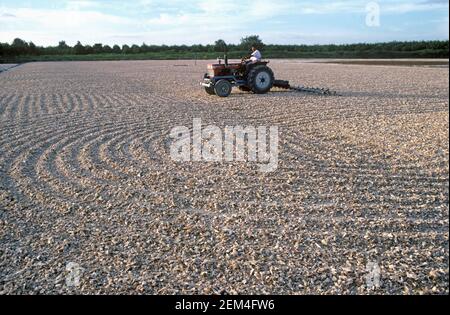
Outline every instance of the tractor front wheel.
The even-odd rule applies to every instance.
[[[232,88],[232,86],[230,82],[226,80],[219,80],[214,86],[215,94],[220,97],[227,97],[231,94]]]
[[[205,90],[207,94],[211,95],[215,95],[214,87],[212,86],[208,87],[205,87]]]

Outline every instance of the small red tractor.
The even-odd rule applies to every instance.
[[[260,61],[255,63],[249,62],[247,58],[243,58],[240,63],[229,63],[226,55],[224,60],[218,59],[218,64],[208,64],[208,72],[203,76],[203,81],[199,84],[204,87],[206,92],[210,95],[216,95],[220,97],[227,97],[231,94],[233,86],[238,87],[241,91],[252,92],[256,94],[266,94],[274,87],[287,90],[324,95],[338,95],[337,92],[322,88],[299,86],[291,86],[289,81],[281,80],[275,80],[274,73],[268,66],[269,61]]]
[[[233,85],[243,91],[252,92],[256,94],[264,94],[270,91],[274,85],[275,80],[273,71],[267,66],[269,62],[267,61],[261,61],[254,63],[246,62],[245,58],[239,63],[229,63],[227,57],[225,57],[223,64],[221,59],[219,59],[217,64],[208,64],[208,73],[205,74],[201,84],[205,89],[206,92],[211,95],[216,95],[220,97],[228,97],[231,93]]]

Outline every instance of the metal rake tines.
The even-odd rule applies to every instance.
[[[330,91],[332,90],[325,88],[307,87],[303,86],[299,86],[295,87],[291,87],[291,90],[294,90],[299,92],[303,92],[316,94],[323,95],[338,95],[336,91]]]

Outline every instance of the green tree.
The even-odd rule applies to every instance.
[[[121,52],[121,50],[120,46],[116,45],[114,45],[112,49],[113,51],[113,53],[118,54],[122,53]]]
[[[11,49],[14,55],[23,55],[28,54],[29,50],[29,46],[28,43],[23,40],[19,38],[17,38],[13,40],[11,47]]]
[[[144,53],[149,51],[149,46],[145,43],[143,43],[140,48],[140,52]]]
[[[132,51],[130,51],[130,47],[127,45],[123,45],[122,48],[122,53],[124,54],[128,54]]]
[[[60,41],[58,45],[58,48],[62,49],[66,49],[70,47],[67,45],[65,41]]]
[[[85,48],[81,43],[79,40],[75,46],[74,46],[73,50],[76,55],[81,55],[85,53]]]
[[[69,54],[71,50],[71,47],[67,45],[65,41],[60,41],[57,47],[57,53],[60,54]]]
[[[242,49],[247,50],[252,49],[250,48],[255,47],[257,49],[262,50],[265,46],[265,45],[258,35],[251,35],[241,39],[240,46]]]
[[[105,45],[104,47],[103,45],[103,53],[105,53],[109,54],[113,52],[113,50],[109,45]]]
[[[93,54],[94,52],[93,47],[89,45],[86,45],[85,48],[85,54]]]
[[[39,55],[39,50],[37,46],[32,42],[30,42],[29,45],[29,54],[34,55]]]
[[[222,52],[226,53],[227,51],[227,46],[226,42],[222,39],[220,39],[216,41],[215,40],[214,49],[217,52]]]
[[[194,52],[204,52],[206,51],[205,47],[201,44],[196,44],[198,45],[193,45],[191,46],[191,50]]]
[[[132,45],[131,49],[131,53],[136,54],[140,53],[140,48],[139,46],[134,44],[135,45]]]
[[[103,45],[101,43],[97,43],[93,45],[92,50],[94,54],[99,54],[103,52]]]
[[[0,47],[0,51],[2,50],[4,51],[0,53],[0,55],[5,55],[3,56],[11,55],[11,49],[9,44],[7,43],[5,43],[1,44],[0,42],[0,44],[2,47],[1,49]]]
[[[16,38],[13,40],[12,47],[19,48],[26,48],[28,47],[28,43],[25,41],[19,38]]]

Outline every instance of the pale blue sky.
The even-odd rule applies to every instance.
[[[259,34],[266,43],[293,44],[376,42],[382,41],[448,39],[449,11],[448,0],[392,0],[374,1],[380,8],[380,26],[368,26],[366,22],[368,1],[355,0],[337,1],[307,0],[303,1],[289,0],[190,0],[137,0],[133,1],[115,0],[0,0],[0,42],[11,42],[16,36],[39,45],[55,45],[61,40],[65,40],[72,45],[78,40],[85,44],[93,44],[99,42],[106,44],[140,44],[144,42],[148,44],[178,44],[211,43],[220,37],[229,42],[238,43],[240,38],[246,35]]]

